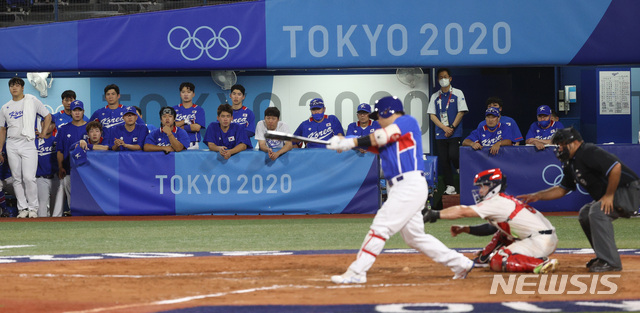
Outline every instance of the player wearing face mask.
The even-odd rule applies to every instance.
[[[558,129],[563,129],[564,127],[561,122],[552,120],[551,117],[551,109],[546,105],[540,105],[537,110],[537,122],[532,123],[526,137],[526,144],[533,145],[539,150],[543,150],[545,146],[551,143],[551,139],[552,137]]]
[[[323,140],[328,140],[336,135],[344,135],[344,130],[338,118],[334,115],[325,115],[325,106],[323,100],[319,98],[311,99],[310,105],[311,117],[301,123],[294,133],[294,135]],[[326,144],[306,143],[306,148],[326,148]],[[302,147],[302,143],[298,143],[298,147]]]
[[[452,167],[459,170],[459,148],[462,136],[462,129],[461,124],[463,116],[468,110],[465,98],[462,91],[451,86],[452,78],[450,74],[450,70],[446,68],[442,68],[437,71],[438,82],[441,88],[431,96],[427,111],[431,120],[435,124],[436,144],[439,166],[439,172],[443,175],[446,188],[444,194],[457,194],[454,184],[453,173]]]

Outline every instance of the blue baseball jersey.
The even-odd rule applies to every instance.
[[[194,104],[189,108],[185,108],[182,103],[173,107],[176,111],[177,115],[175,121],[185,121],[184,129],[186,130],[189,136],[191,142],[199,142],[203,139],[199,131],[191,131],[189,126],[187,124],[194,122],[201,126],[204,129],[206,124],[205,112],[203,108],[199,106]]]
[[[170,146],[171,144],[168,135],[163,132],[161,128],[158,128],[147,135],[144,142],[146,144],[150,144],[158,146]],[[184,147],[185,150],[189,147],[190,143],[189,137],[187,133],[184,129],[180,128],[174,126],[172,130],[174,136]]]
[[[527,139],[533,138],[542,140],[546,140],[550,139],[555,133],[558,129],[563,129],[564,127],[562,123],[558,121],[558,122],[554,121],[550,121],[550,125],[546,129],[542,129],[537,122],[532,123],[527,134]]]
[[[142,125],[136,124],[134,129],[130,132],[126,130],[125,124],[121,124],[111,128],[107,143],[111,148],[114,144],[115,139],[119,139],[123,140],[127,144],[132,144],[139,145],[142,149],[144,145],[147,136],[149,132],[146,126]],[[130,151],[126,148],[124,146],[120,146],[118,151]]]
[[[458,112],[467,112],[468,110],[467,104],[463,92],[457,88],[450,87],[449,92],[443,93],[441,89],[432,94],[427,110],[427,114],[433,114],[445,125],[452,125]],[[451,137],[446,137],[444,130],[436,126],[435,129],[436,139],[445,139],[458,137],[462,137],[462,127],[457,127]],[[446,114],[446,121],[442,118]]]
[[[69,123],[59,128],[57,135],[58,142],[57,140],[56,148],[57,152],[61,152],[64,157],[63,163],[63,167],[69,175],[70,171],[69,154],[73,149],[74,144],[81,140],[88,140],[88,135],[86,131],[86,123],[82,125],[78,126]]]
[[[233,118],[232,123],[238,124],[244,127],[248,137],[253,137],[255,134],[255,118],[254,113],[245,106],[237,110],[233,109]]]
[[[501,116],[500,119],[500,123],[503,123],[511,128],[512,132],[513,143],[519,142],[523,140],[523,137],[517,124],[514,119],[511,118],[507,116]],[[486,126],[486,120],[484,120],[477,126],[480,127]]]
[[[57,152],[56,145],[57,139],[55,135],[53,135],[46,139],[36,139],[35,142],[38,152],[38,164],[36,174],[36,176],[43,176],[52,175],[58,172],[57,159]]]
[[[71,122],[72,122],[72,117],[65,112],[64,110],[61,111],[52,115],[52,122],[54,122],[57,128],[59,128]],[[83,116],[83,120],[88,123],[89,119],[85,116]]]
[[[124,124],[123,115],[128,107],[121,105],[120,103],[116,109],[111,109],[107,106],[106,106],[95,111],[92,115],[89,120],[92,121],[96,120],[100,122],[104,129],[108,129],[116,125]],[[145,125],[144,121],[138,116],[136,124],[140,124]]]
[[[324,115],[323,121],[318,122],[311,118],[302,122],[293,134],[304,137],[324,140],[328,140],[334,136],[340,134],[344,134],[343,126],[335,115]],[[326,145],[314,143],[306,143],[306,148],[322,148],[326,149]]]
[[[470,139],[471,141],[480,143],[482,146],[489,147],[500,141],[508,139],[513,141],[512,135],[512,131],[509,126],[500,122],[492,132],[488,126],[479,126],[476,130],[472,131],[470,135],[464,140]]]
[[[204,143],[207,144],[210,142],[218,146],[223,146],[228,149],[232,149],[241,143],[247,144],[247,149],[252,149],[253,147],[250,140],[244,127],[238,124],[231,123],[226,133],[222,131],[220,123],[216,122],[212,122],[207,128],[204,138]]]
[[[381,128],[380,127],[379,123],[377,121],[369,120],[369,121],[365,128],[361,126],[359,121],[349,124],[345,135],[348,136],[353,136],[360,137],[371,134],[372,133],[377,129]]]
[[[399,139],[382,147],[377,148],[381,161],[382,170],[386,179],[391,179],[406,172],[415,171],[424,171],[423,151],[422,144],[421,131],[417,121],[414,117],[407,115],[402,115],[394,121],[401,131],[401,135]]]

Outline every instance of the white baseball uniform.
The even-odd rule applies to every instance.
[[[542,258],[547,257],[555,251],[558,240],[555,229],[549,221],[539,211],[515,198],[515,197],[501,193],[474,205],[469,206],[482,218],[485,219],[498,228],[501,232],[505,233],[510,240],[516,240],[506,248],[515,254],[520,254],[537,258]]]
[[[38,153],[33,140],[30,140],[22,134],[23,124],[23,111],[25,99],[29,98],[34,103],[36,115],[44,117],[50,114],[40,100],[31,95],[25,94],[24,98],[18,101],[11,100],[2,106],[0,110],[0,125],[6,125],[7,133],[6,147],[9,164],[14,180],[13,184],[19,211],[28,210],[37,214],[38,206],[38,202],[36,178],[36,173],[38,161]]]

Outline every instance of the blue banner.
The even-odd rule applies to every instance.
[[[513,195],[518,195],[530,193],[549,188],[559,184],[563,177],[560,163],[555,156],[552,147],[548,147],[544,150],[538,151],[532,146],[516,146],[512,147],[501,147],[499,153],[494,156],[489,154],[489,148],[475,151],[469,147],[460,147],[460,188],[461,192],[460,199],[461,204],[475,204],[471,193],[474,176],[481,171],[493,168],[500,168],[507,178],[507,184],[506,193]],[[535,202],[531,205],[542,212],[557,211],[578,211],[584,204],[594,200],[579,186],[578,189],[557,200]],[[640,173],[640,159],[636,156],[640,155],[640,145],[598,145],[619,157],[621,161],[637,173]]]
[[[71,208],[74,215],[178,215],[201,214],[324,214],[347,213],[375,213],[379,206],[379,168],[376,154],[351,152],[338,154],[332,151],[322,149],[292,150],[275,161],[270,160],[263,151],[244,151],[226,160],[217,153],[206,151],[188,151],[177,153],[122,152],[118,153],[93,151],[87,153],[89,163],[72,169],[72,195]]]
[[[402,67],[407,66],[494,66],[640,64],[640,37],[639,0],[578,0],[560,1],[550,0],[528,1],[493,0],[488,1],[458,0],[453,3],[434,0],[408,0],[396,1],[374,0],[327,0],[321,1],[265,0],[174,10],[51,24],[0,29],[0,41],[7,43],[0,52],[0,71],[151,70],[269,69]]]

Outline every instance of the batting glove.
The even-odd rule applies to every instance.
[[[425,214],[424,213],[423,220],[424,222],[435,223],[440,217],[440,212],[429,209]]]
[[[327,148],[332,150],[343,151],[349,150],[355,147],[355,143],[353,139],[354,138],[348,138],[337,136],[333,136],[335,137],[330,138],[328,147]]]

